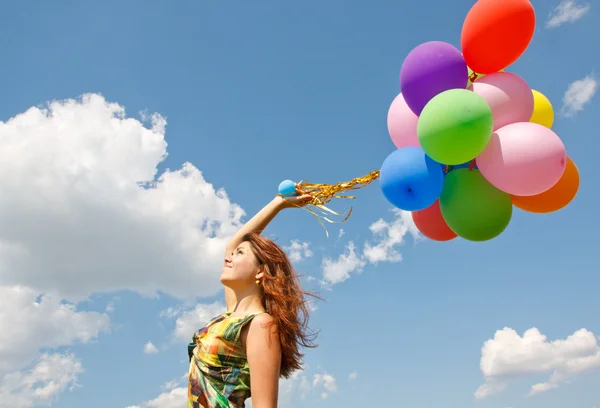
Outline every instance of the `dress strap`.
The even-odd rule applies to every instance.
[[[237,342],[245,325],[246,325],[253,320],[256,316],[265,313],[269,313],[266,311],[258,311],[260,312],[255,312],[248,315],[238,322],[234,323],[236,324],[236,328],[235,341]]]

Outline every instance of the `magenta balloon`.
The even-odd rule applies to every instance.
[[[540,194],[549,189],[557,183],[565,170],[567,159],[566,149],[560,138],[550,129],[536,123],[521,122],[507,125],[493,133],[490,141],[484,150],[476,159],[477,166],[484,177],[493,185],[500,190],[513,195],[522,196],[530,196]]]
[[[401,92],[393,101],[388,111],[387,122],[388,130],[391,138],[396,147],[399,148],[410,146],[420,147],[420,145],[417,134],[417,128],[418,118],[407,105]]]
[[[426,104],[435,96],[449,89],[466,89],[468,81],[468,70],[467,65],[460,51],[450,44],[439,41],[430,41],[422,44],[414,48],[406,57],[401,67],[400,80],[401,91],[407,104],[418,117]]]
[[[491,108],[494,122],[494,131],[512,123],[523,122],[528,122],[533,112],[534,104],[533,93],[527,82],[517,75],[506,72],[497,72],[482,77],[472,84],[469,89],[481,96],[488,104]]]

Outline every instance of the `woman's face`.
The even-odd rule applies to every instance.
[[[255,284],[255,281],[262,276],[257,258],[251,248],[251,244],[248,242],[243,242],[234,250],[232,254],[227,254],[224,260],[224,264],[221,277],[221,282],[225,284],[230,284],[234,283],[239,284]]]

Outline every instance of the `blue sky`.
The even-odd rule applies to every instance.
[[[0,315],[0,408],[52,406],[64,408],[177,408],[185,406],[186,343],[196,328],[221,309],[220,268],[224,244],[231,233],[272,198],[281,179],[338,182],[376,170],[394,147],[385,127],[388,107],[399,91],[399,69],[406,54],[423,41],[442,40],[459,47],[462,22],[474,1],[380,2],[236,2],[128,0],[10,3],[0,13],[2,40],[0,127]],[[307,289],[320,291],[326,302],[316,302],[311,325],[320,331],[319,348],[307,351],[305,370],[282,384],[281,407],[341,407],[384,406],[487,408],[599,408],[600,359],[597,287],[600,262],[594,236],[599,228],[597,170],[599,99],[595,96],[600,59],[594,39],[600,36],[598,10],[583,1],[534,0],[538,25],[529,49],[510,69],[551,99],[557,115],[554,128],[581,171],[582,183],[577,199],[563,211],[542,216],[516,210],[509,228],[499,238],[482,244],[458,240],[437,244],[416,235],[408,214],[392,210],[376,183],[358,192],[356,202],[335,202],[334,209],[355,208],[347,223],[330,227],[330,238],[306,210],[285,210],[266,231],[288,250]],[[527,396],[537,383],[551,389]],[[139,183],[159,180],[151,189],[139,189]]]

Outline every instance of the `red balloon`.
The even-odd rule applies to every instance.
[[[461,34],[461,45],[464,58],[468,66],[475,72],[479,74],[490,74],[505,68],[517,60],[526,50],[534,34],[536,22],[536,18],[534,8],[529,0],[478,0],[468,13],[464,21]]]
[[[457,237],[457,234],[450,229],[446,223],[441,213],[439,198],[436,202],[427,208],[422,210],[412,212],[412,217],[416,226],[423,235],[433,240],[440,241],[448,241]]]

